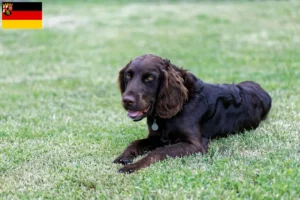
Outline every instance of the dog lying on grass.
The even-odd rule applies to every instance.
[[[118,171],[122,173],[131,173],[140,169],[148,166],[155,162],[163,160],[168,157],[179,157],[201,152],[203,155],[207,151],[209,140],[214,138],[257,128],[261,121],[265,119],[271,108],[271,104],[272,100],[269,94],[256,83],[251,81],[247,81],[236,84],[209,84],[202,81],[192,74],[171,64],[169,60],[165,59],[149,54],[137,57],[126,65],[119,73],[119,85],[122,96],[122,103],[130,118],[135,121],[139,121],[146,117],[149,133],[147,138],[133,141],[120,156],[115,159],[113,163],[120,163],[126,165]],[[147,156],[132,164],[134,157],[145,154],[146,152],[150,152]]]

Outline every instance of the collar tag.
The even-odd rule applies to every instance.
[[[157,131],[159,128],[159,127],[156,122],[156,119],[154,119],[152,126],[151,124],[151,128],[153,131]]]

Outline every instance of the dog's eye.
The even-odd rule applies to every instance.
[[[150,75],[144,78],[146,79],[143,79],[147,82],[149,82],[153,80],[153,76]]]
[[[126,75],[125,73],[125,77],[127,80],[131,79],[131,76],[128,72]]]

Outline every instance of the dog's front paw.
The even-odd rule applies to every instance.
[[[131,165],[127,165],[120,169],[119,170],[118,172],[121,173],[130,174],[140,169],[140,167],[138,165],[134,164],[129,164]]]
[[[113,163],[117,163],[118,164],[119,163],[125,165],[127,165],[133,162],[133,158],[131,157],[126,157],[120,156],[116,158],[113,162]]]

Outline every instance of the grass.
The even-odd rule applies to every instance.
[[[300,136],[299,132],[300,122],[300,3],[296,1],[253,1],[240,1],[149,3],[115,3],[91,1],[83,5],[82,1],[53,2],[45,1],[43,5],[43,13],[44,29],[39,31],[0,31],[0,199],[266,199],[300,199]],[[268,118],[257,130],[213,141],[206,156],[195,155],[179,159],[170,159],[155,164],[132,175],[123,175],[116,173],[120,166],[112,164],[112,160],[133,140],[147,136],[145,121],[135,123],[129,120],[121,106],[116,80],[118,71],[131,59],[144,53],[152,53],[169,59],[177,65],[188,69],[206,82],[217,83],[227,83],[251,80],[259,82],[273,97],[273,107]]]

